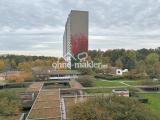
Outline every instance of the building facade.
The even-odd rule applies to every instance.
[[[69,15],[67,19],[67,21],[65,25],[65,29],[63,37],[63,56],[66,60],[66,61],[71,63],[73,57],[74,58],[79,54],[77,53],[87,52],[88,50],[88,12],[86,11],[82,11],[72,10]]]

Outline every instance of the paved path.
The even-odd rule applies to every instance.
[[[44,82],[33,82],[26,90],[25,92],[38,92],[42,89]]]
[[[43,90],[41,89],[31,109],[26,119],[27,120],[36,120],[34,119],[38,120],[40,119],[47,120],[61,120],[60,103],[59,89],[49,89]]]
[[[122,84],[128,86],[132,86],[124,82],[119,82]]]
[[[75,80],[71,80],[69,83],[72,89],[73,88],[78,89],[83,88],[83,87],[80,83]]]

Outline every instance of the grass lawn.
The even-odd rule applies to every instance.
[[[0,116],[0,120],[19,120],[20,116],[21,115],[17,115],[13,116]]]
[[[141,80],[137,80],[133,81],[124,81],[124,83],[125,83],[132,86],[136,86],[141,84]]]
[[[112,80],[113,81],[110,80],[98,79],[94,81],[96,87],[105,86],[109,87],[112,86],[133,86],[144,85],[148,85],[146,81],[145,83],[145,80],[132,80],[126,79]]]
[[[17,94],[21,94],[20,93],[25,91],[26,88],[8,88],[4,89],[0,89],[0,94],[3,92],[12,92]]]
[[[149,99],[149,103],[147,104],[147,108],[148,107],[152,110],[154,111],[152,112],[155,112],[159,114],[160,114],[160,93],[141,93],[140,95],[144,97]]]
[[[124,85],[127,84],[132,86],[139,85],[141,81],[142,80],[128,80],[126,79],[122,80],[124,79],[116,80],[110,81],[112,80],[108,81],[110,80],[98,79],[94,81],[96,87],[105,86],[109,87],[116,86],[126,86],[128,85]],[[123,84],[124,82],[125,84]]]
[[[126,86],[118,81],[116,81],[118,82],[114,81],[100,80],[95,80],[94,82],[96,87],[101,87],[102,85],[102,87],[106,86],[106,87],[119,86]]]
[[[89,90],[85,90],[83,91],[89,94],[100,93],[112,93],[112,89],[87,89]]]

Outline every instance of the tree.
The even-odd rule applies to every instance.
[[[155,53],[150,53],[146,58],[145,62],[146,60],[147,71],[146,69],[147,74],[151,77],[149,78],[156,78],[158,73],[160,72],[156,70],[159,70],[157,68],[157,64],[159,67],[159,56]]]
[[[142,48],[144,49],[137,50],[137,58],[138,62],[140,60],[145,60],[146,58],[146,56],[148,56],[150,52],[148,49]]]
[[[155,49],[155,51],[160,57],[160,47],[159,47]]]
[[[16,92],[17,91],[11,90],[13,91],[9,90],[2,90],[0,93],[0,109],[1,107],[0,111],[0,115],[13,115],[18,114],[21,108],[20,100],[18,99],[19,97]]]
[[[150,65],[152,65],[156,64],[159,60],[159,56],[155,53],[150,53],[146,58],[146,63]]]
[[[4,70],[5,66],[5,61],[1,59],[0,62],[0,71]]]
[[[12,59],[10,63],[12,68],[12,69],[16,69],[17,67],[16,63],[14,59]]]
[[[86,87],[90,87],[94,86],[94,82],[93,82],[95,78],[91,76],[85,75],[81,76],[80,76],[76,79],[80,84],[81,82],[82,86]]]
[[[160,62],[157,62],[154,66],[154,68],[156,75],[157,78],[160,78]]]
[[[123,54],[124,50],[123,52],[123,48],[122,50],[116,49],[112,51],[111,58],[112,65],[115,66],[115,61],[120,58]]]
[[[24,63],[20,63],[18,64],[18,68],[19,70],[30,71],[32,66],[31,65],[29,62],[22,62]]]
[[[118,59],[117,61],[116,59],[115,65],[116,63],[116,67],[121,68],[123,68],[123,64],[121,60],[122,59]]]
[[[34,61],[35,66],[44,66],[45,64],[44,60],[38,59]]]
[[[136,55],[135,51],[128,51],[130,50],[126,51],[125,53],[122,57],[122,63],[124,64],[124,68],[125,68],[130,70],[135,68],[136,62]]]
[[[109,64],[110,62],[110,58],[108,57],[102,57],[102,64]]]
[[[143,60],[139,61],[136,65],[137,74],[138,73],[144,73],[146,70],[146,66],[144,61]]]
[[[79,71],[82,75],[92,75],[93,73],[92,69],[88,68],[80,68]]]

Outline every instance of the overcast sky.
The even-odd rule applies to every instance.
[[[41,55],[62,56],[62,52],[63,50],[62,46],[64,27],[67,17],[71,9],[81,10],[85,10],[89,11],[89,49],[100,49],[104,50],[118,48],[134,49],[147,48],[155,48],[160,46],[160,0],[0,0],[0,53],[15,53],[20,54]]]

